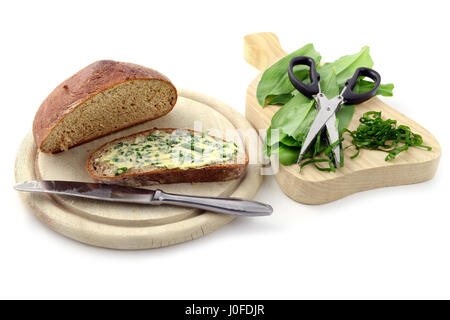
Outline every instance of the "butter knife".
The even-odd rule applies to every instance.
[[[68,181],[42,180],[44,181],[28,181],[16,184],[13,188],[18,191],[43,193],[73,196],[92,199],[119,202],[156,205],[161,205],[165,204],[179,206],[195,208],[220,213],[243,216],[261,216],[270,215],[273,211],[271,206],[260,202],[247,200],[239,198],[223,197],[208,197],[166,193],[159,189],[153,190],[116,185],[97,183],[91,183]]]

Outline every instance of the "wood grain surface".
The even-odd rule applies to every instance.
[[[219,228],[232,220],[235,216],[206,212],[195,209],[170,206],[156,206],[113,203],[72,197],[26,193],[20,193],[23,199],[39,219],[54,230],[66,236],[87,244],[116,249],[146,249],[166,246],[198,238]],[[180,89],[178,102],[172,112],[162,118],[127,129],[96,140],[55,155],[44,154],[38,151],[30,133],[26,136],[17,155],[15,172],[16,182],[40,179],[83,181],[89,182],[93,181],[86,171],[85,166],[90,153],[102,144],[115,138],[155,127],[174,127],[194,129],[195,124],[203,130],[210,130],[216,133],[239,129],[247,133],[252,132],[257,136],[255,130],[241,114],[216,99],[191,91]],[[252,199],[262,182],[260,171],[261,166],[253,161],[249,166],[246,174],[243,178],[224,182],[171,184],[152,187],[169,192],[208,196],[231,196]],[[244,143],[247,149],[249,139],[237,136],[240,144]]]
[[[356,106],[355,113],[349,126],[350,131],[356,128],[363,113],[373,110],[382,112],[383,117],[397,120],[399,124],[409,125],[413,132],[419,133],[424,138],[424,144],[432,147],[432,152],[417,148],[411,148],[406,152],[402,152],[395,159],[387,162],[383,160],[387,154],[379,151],[361,150],[360,156],[355,159],[349,159],[353,152],[349,148],[345,153],[344,166],[333,173],[320,171],[311,166],[306,166],[300,173],[298,165],[284,166],[280,164],[279,170],[275,177],[281,189],[291,198],[299,202],[307,204],[321,204],[336,200],[351,194],[361,191],[382,187],[416,183],[431,179],[435,174],[440,160],[441,148],[439,143],[432,134],[416,122],[392,108],[376,97]],[[244,57],[247,62],[263,72],[269,66],[287,54],[282,48],[276,35],[272,33],[259,33],[247,35],[244,39]],[[256,129],[267,129],[270,125],[273,115],[279,110],[280,106],[268,106],[262,109],[256,98],[256,90],[262,73],[248,86],[246,102],[246,116]],[[344,147],[349,145],[349,136],[345,134]]]

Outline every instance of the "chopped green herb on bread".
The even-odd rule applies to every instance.
[[[158,184],[189,182],[206,182],[231,180],[241,177],[245,172],[248,162],[248,157],[244,150],[235,143],[227,141],[202,133],[190,130],[169,128],[159,129],[155,128],[112,141],[100,147],[90,155],[87,164],[87,169],[89,173],[95,180],[103,182],[139,186]]]

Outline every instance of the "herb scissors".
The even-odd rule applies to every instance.
[[[306,151],[311,145],[315,138],[326,125],[328,143],[331,145],[339,140],[339,133],[336,124],[336,117],[335,113],[339,110],[342,104],[359,104],[375,96],[381,81],[379,73],[372,69],[363,67],[358,68],[352,77],[346,81],[343,89],[338,96],[329,99],[320,91],[320,74],[317,72],[314,59],[304,56],[297,56],[290,60],[288,71],[289,78],[293,86],[304,95],[315,100],[315,106],[318,112],[305,139],[304,139],[297,162],[300,163]],[[368,77],[374,81],[374,87],[369,91],[362,93],[355,93],[353,90],[360,76]],[[298,65],[304,65],[309,66],[310,70],[309,74],[310,84],[304,83],[295,76],[293,68]],[[342,152],[340,143],[337,143],[332,149],[334,161],[333,165],[337,168],[340,166],[341,152]]]

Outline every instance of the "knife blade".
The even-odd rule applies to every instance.
[[[43,193],[73,196],[92,199],[119,202],[156,205],[170,204],[171,205],[195,208],[220,213],[244,216],[261,216],[270,215],[273,211],[271,206],[263,203],[239,198],[223,197],[209,197],[166,193],[159,189],[154,190],[124,186],[110,184],[67,181],[43,180],[41,181],[27,181],[14,185],[14,189],[18,191]]]

